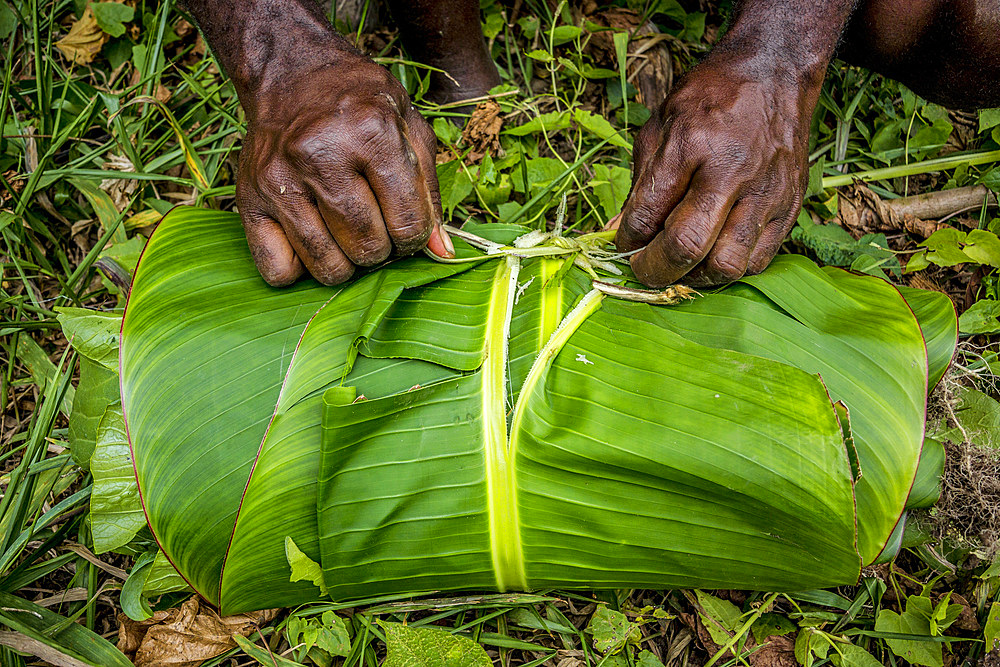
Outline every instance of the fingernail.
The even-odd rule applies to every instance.
[[[438,225],[438,229],[442,239],[445,248],[449,258],[454,258],[455,254],[455,249],[452,241],[449,235],[442,225]]]
[[[433,230],[427,246],[430,251],[436,255],[443,258],[449,259],[455,257],[455,249],[449,236],[440,224],[436,224]]]
[[[619,213],[609,220],[604,227],[604,231],[608,231],[617,230],[619,227],[622,214],[623,213]]]

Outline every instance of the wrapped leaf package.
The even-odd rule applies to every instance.
[[[318,599],[324,589],[336,600],[459,589],[690,587],[796,590],[850,583],[893,542],[916,477],[921,499],[935,483],[934,468],[918,476],[928,386],[941,377],[955,344],[955,314],[945,296],[895,288],[878,279],[817,266],[799,256],[780,256],[765,273],[674,307],[604,297],[570,252],[545,256],[481,253],[458,241],[460,263],[437,263],[423,256],[401,260],[335,288],[306,281],[285,289],[269,288],[257,275],[235,214],[180,208],[165,217],[141,257],[124,320],[121,344],[122,401],[148,523],[168,558],[197,591],[227,614]],[[320,565],[323,576],[293,578],[286,545]],[[474,233],[508,245],[527,229],[481,224]]]

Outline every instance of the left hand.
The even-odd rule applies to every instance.
[[[731,54],[724,58],[710,58],[692,70],[639,131],[634,144],[633,186],[622,212],[616,242],[621,253],[644,248],[630,258],[637,278],[651,287],[660,288],[680,281],[691,286],[723,284],[763,270],[775,255],[797,216],[808,179],[807,157],[809,125],[819,88]]]

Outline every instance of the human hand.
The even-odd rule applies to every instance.
[[[637,134],[634,145],[633,188],[622,210],[616,242],[621,253],[643,249],[630,258],[637,279],[652,287],[663,287],[681,280],[691,286],[727,283],[763,270],[773,258],[796,219],[808,179],[807,159],[809,124],[822,78],[806,81],[776,73],[728,56],[707,60],[691,71]]]
[[[297,53],[289,59],[294,65],[282,65],[282,55],[274,56],[272,67],[288,70],[267,72],[268,83],[240,97],[247,111],[248,127],[240,158],[236,198],[253,258],[263,278],[273,286],[289,285],[307,271],[320,282],[331,286],[349,279],[357,268],[380,264],[394,252],[405,256],[426,246],[441,257],[452,257],[455,251],[441,225],[441,208],[435,166],[436,139],[432,129],[412,106],[404,89],[385,69],[352,50],[342,50],[314,64]]]

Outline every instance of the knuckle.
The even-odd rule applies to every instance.
[[[334,149],[323,134],[314,132],[307,132],[289,142],[286,147],[289,157],[293,160],[306,163],[328,161]]]
[[[709,275],[717,280],[715,282],[730,282],[740,279],[745,273],[745,262],[735,255],[727,253],[721,253],[713,257],[711,257],[707,263],[707,267]]]
[[[378,145],[384,142],[397,128],[396,124],[389,119],[386,114],[376,110],[372,110],[371,112],[367,113],[357,122],[354,132],[356,138],[363,145]]]
[[[677,230],[669,232],[667,240],[672,257],[680,264],[685,266],[694,264],[701,260],[705,253],[704,248],[704,241],[699,233],[688,226],[684,226]]]
[[[698,189],[690,193],[693,199],[692,203],[694,210],[703,215],[708,216],[712,216],[721,209],[726,199],[725,195],[713,190]]]
[[[291,179],[290,169],[280,160],[272,160],[262,166],[258,173],[256,185],[258,191],[268,193],[279,190],[282,184],[287,184]]]

